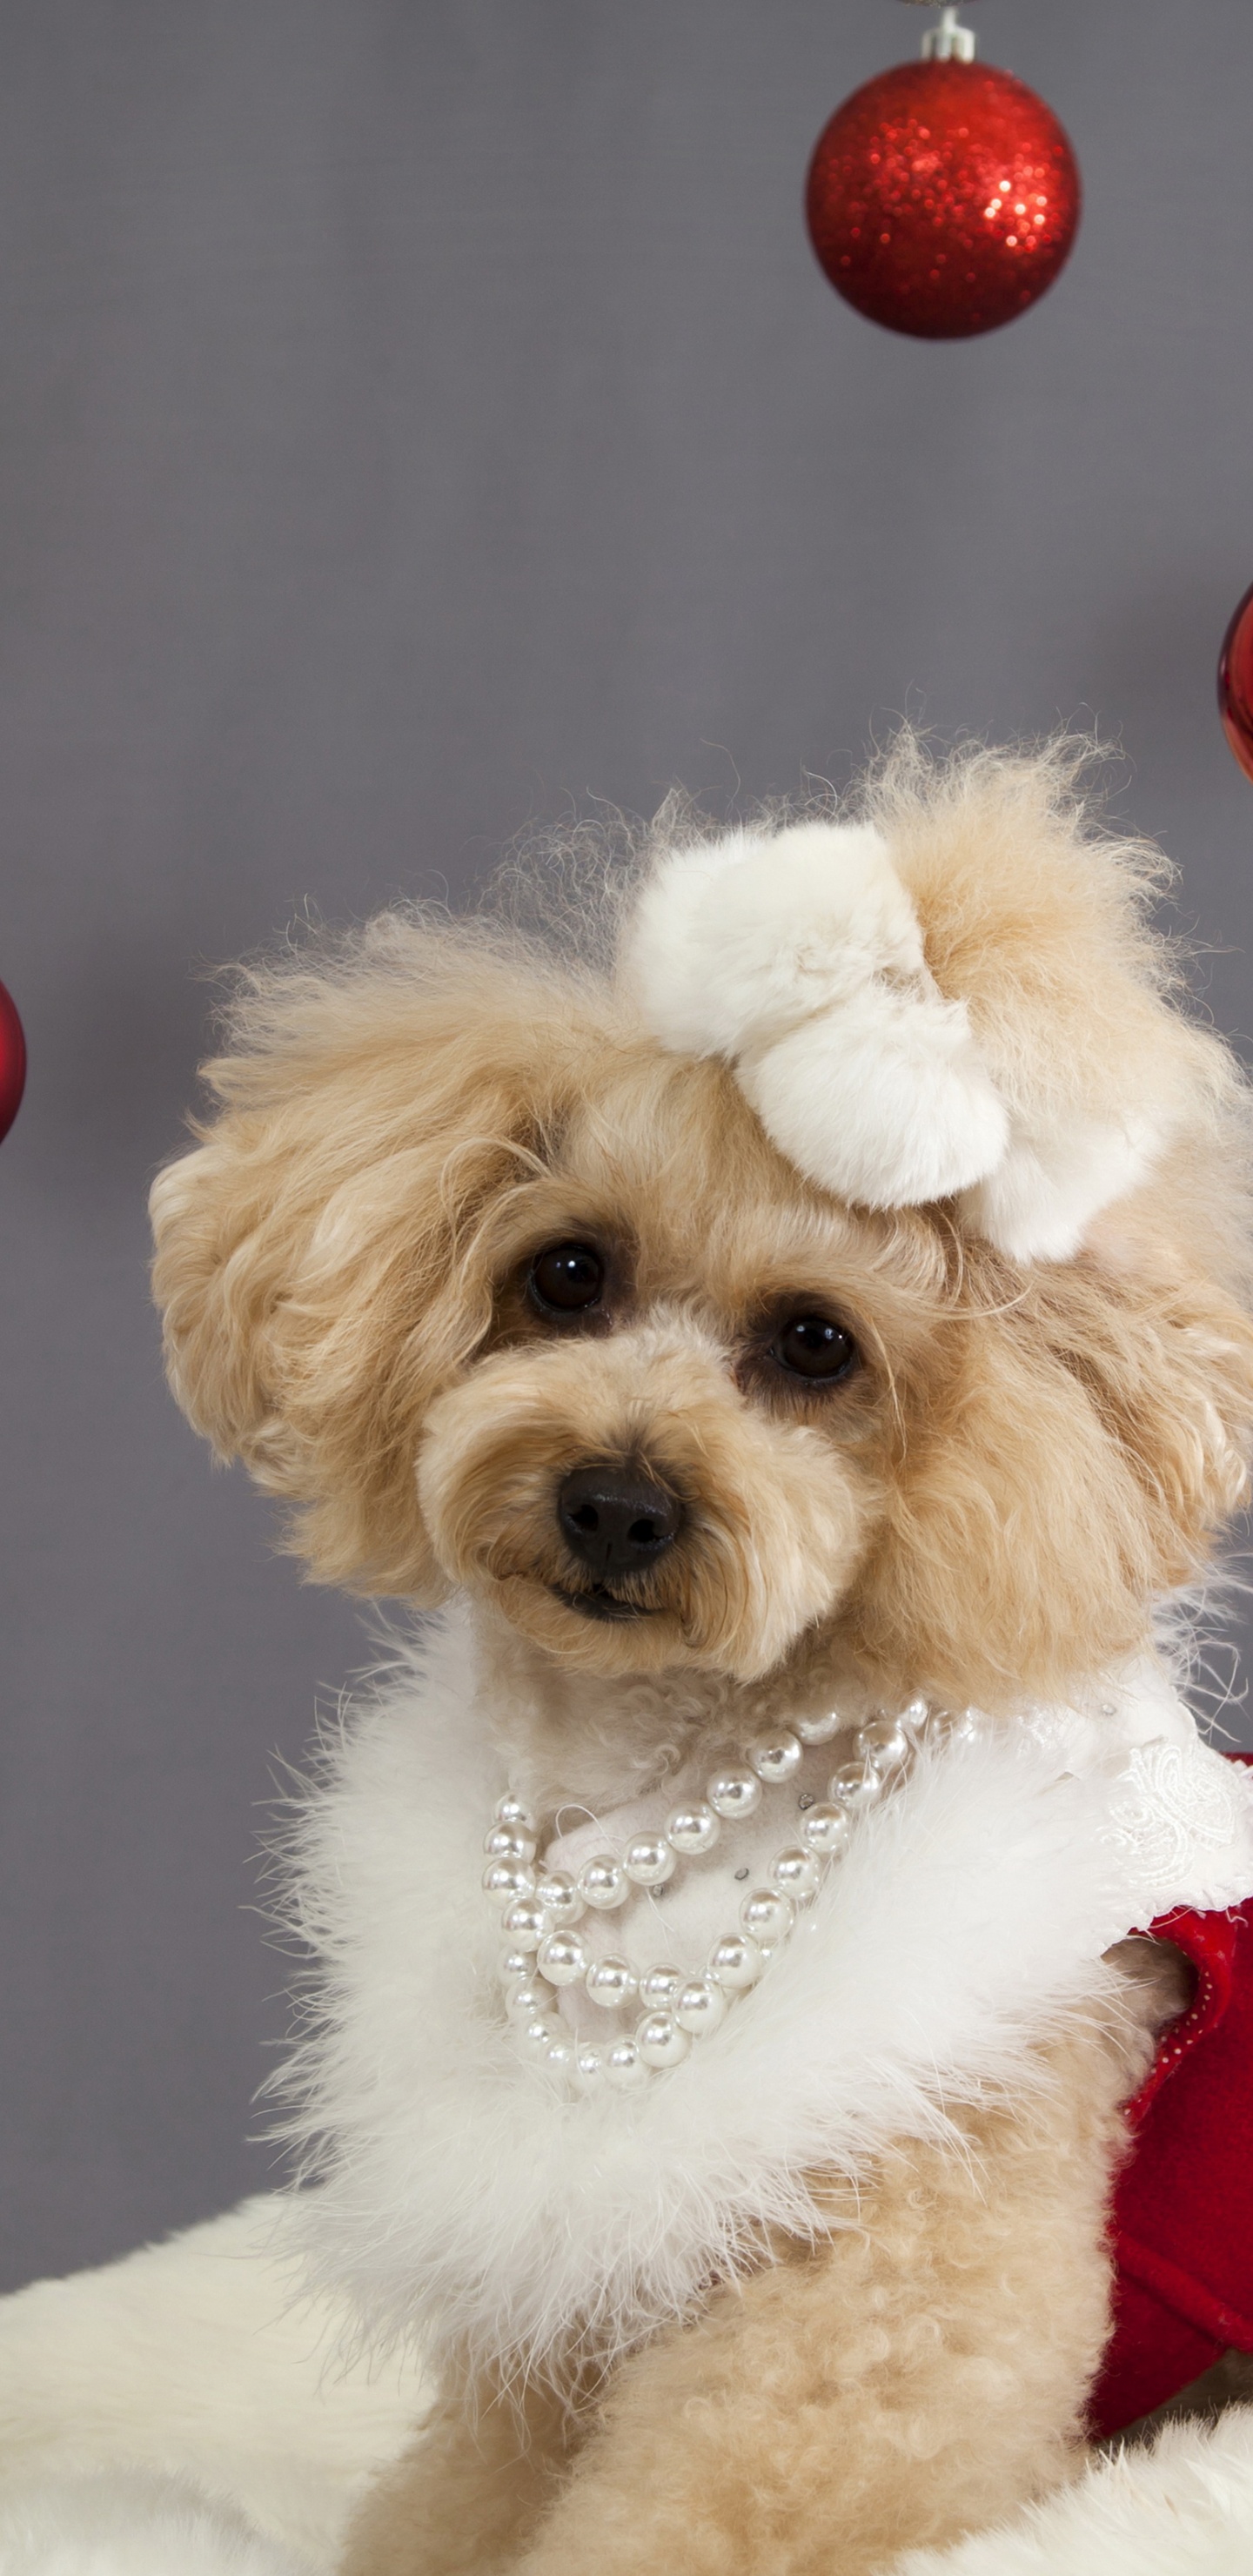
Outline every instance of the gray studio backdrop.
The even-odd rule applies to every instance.
[[[163,1391],[145,1288],[145,1187],[178,1136],[208,1015],[201,967],[267,940],[308,903],[341,920],[405,890],[469,890],[516,832],[605,798],[644,811],[677,779],[716,802],[842,775],[898,712],[1001,735],[1076,718],[1123,740],[1123,809],[1176,855],[1218,1022],[1247,1030],[1253,799],[1215,725],[1211,671],[1227,612],[1252,575],[1253,9],[1234,1],[1124,0],[973,0],[987,52],[1040,87],[1071,128],[1087,173],[1087,219],[1069,273],[1034,315],[985,341],[930,347],[883,335],[839,306],[809,257],[798,209],[808,147],[839,97],[918,41],[920,12],[872,0],[4,0],[0,8],[0,967],[29,1025],[30,1096],[0,1160],[4,1673],[0,1754],[0,2206],[5,2280],[101,2258],[269,2181],[250,2100],[281,2032],[283,1963],[264,1943],[251,1860],[275,1757],[299,1755],[317,1695],[363,1659],[353,1608],[301,1586],[242,1479],[214,1473]]]

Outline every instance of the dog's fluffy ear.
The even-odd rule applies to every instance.
[[[219,1115],[199,1128],[200,1145],[161,1173],[152,1193],[155,1295],[163,1312],[170,1383],[189,1417],[224,1457],[240,1456],[263,1488],[297,1505],[293,1541],[317,1578],[363,1591],[433,1598],[439,1588],[416,1501],[415,1456],[425,1410],[479,1343],[491,1320],[491,1280],[474,1256],[478,1221],[530,1164],[567,1089],[581,1033],[574,986],[471,928],[393,914],[348,943],[248,976],[232,1013],[232,1047],[205,1070]]]
[[[1072,1259],[1103,1212],[1138,1188],[1170,1144],[1209,1115],[1231,1083],[1225,1053],[1172,1008],[1170,952],[1145,922],[1146,900],[1164,871],[1156,852],[1091,829],[1077,791],[1077,762],[1064,746],[1030,756],[972,750],[933,764],[906,734],[871,782],[856,823],[826,820],[735,832],[716,842],[662,852],[643,890],[624,945],[624,977],[652,1031],[672,1050],[726,1056],[774,1143],[809,1178],[853,1203],[889,1209],[954,1198],[961,1225],[1019,1263]]]
[[[1238,1173],[1227,1208],[1217,1172],[1193,1174],[1171,1162],[1117,1221],[1102,1220],[1101,1239],[1071,1263],[1038,1266],[1007,1295],[1003,1262],[977,1243],[963,1248],[960,1321],[922,1417],[913,1421],[887,1492],[884,1528],[857,1592],[859,1643],[912,1688],[925,1681],[940,1700],[973,1698],[992,1708],[1020,1702],[1025,1678],[1042,1699],[1065,1698],[1077,1678],[1140,1650],[1148,1605],[1198,1581],[1231,1514],[1247,1500],[1253,1423],[1253,1328],[1241,1276],[1243,1195]]]

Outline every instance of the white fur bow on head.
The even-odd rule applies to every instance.
[[[1025,1097],[1022,1081],[999,1081],[973,1030],[967,1000],[942,993],[927,963],[922,927],[884,835],[873,825],[807,822],[765,836],[744,830],[664,855],[638,899],[624,959],[627,978],[652,1032],[675,1053],[724,1056],[773,1142],[804,1175],[854,1204],[893,1210],[960,1194],[970,1226],[1017,1260],[1070,1258],[1093,1217],[1141,1179],[1161,1138],[1143,1114],[1093,1120],[1074,1103],[1062,1117]]]

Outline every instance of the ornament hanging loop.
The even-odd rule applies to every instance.
[[[927,61],[956,61],[967,63],[976,59],[977,39],[974,32],[960,24],[956,6],[942,5],[940,9],[939,25],[928,30],[923,36],[921,50],[922,58]]]

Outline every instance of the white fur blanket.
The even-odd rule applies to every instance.
[[[421,2412],[425,2392],[417,2375],[342,2373],[329,2357],[340,2322],[333,2311],[285,2311],[286,2285],[269,2252],[273,2207],[259,2204],[99,2272],[36,2286],[0,2302],[0,2570],[3,2576],[332,2576],[347,2512],[369,2476],[393,2459]],[[1248,2576],[1253,2566],[1253,2409],[1237,2410],[1214,2427],[1172,2426],[1154,2447],[1097,2463],[1084,2480],[1001,2527],[943,2552],[910,2556],[889,2576]]]
[[[291,2273],[272,2254],[278,2201],[263,2198],[114,2264],[61,2281],[40,2281],[0,2301],[0,2576],[170,2576],[274,2576],[334,2566],[347,2517],[367,2480],[399,2452],[420,2421],[427,2393],[417,2363],[343,2366],[344,2315],[334,2302],[295,2300]]]
[[[1004,2524],[941,2552],[914,2553],[898,2563],[891,2576],[1249,2576],[1253,2566],[1253,2408],[1234,2409],[1209,2428],[1193,2422],[1167,2426],[1151,2450],[1130,2449],[1095,2464],[1081,2482]]]

